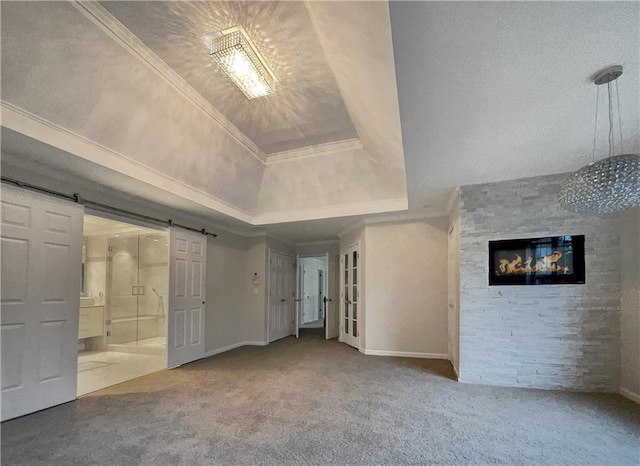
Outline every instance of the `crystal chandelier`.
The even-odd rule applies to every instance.
[[[558,197],[560,204],[568,210],[585,214],[603,214],[623,210],[630,207],[640,206],[640,154],[628,154],[614,155],[613,107],[611,95],[612,87],[612,82],[622,75],[622,66],[614,66],[597,73],[594,79],[596,86],[607,84],[608,95],[609,119],[609,154],[607,158],[595,162],[595,150],[598,110],[597,112],[598,92],[596,98],[596,113],[594,135],[593,162],[572,174],[563,182]],[[620,137],[620,150],[624,153],[621,123],[619,98],[616,81],[616,93],[618,97],[618,110]]]
[[[210,45],[210,55],[233,82],[245,95],[249,99],[272,95],[275,91],[276,78],[271,69],[260,53],[248,34],[240,25],[221,31],[221,36],[213,41]]]

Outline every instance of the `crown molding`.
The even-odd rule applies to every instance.
[[[72,4],[86,17],[97,26],[108,36],[120,45],[140,62],[158,75],[166,82],[190,101],[219,126],[230,136],[246,148],[252,155],[263,163],[267,162],[267,156],[258,146],[190,85],[174,70],[168,65],[110,13],[96,1],[86,1],[76,0]]]
[[[338,234],[339,239],[340,238],[360,228],[371,226],[389,224],[397,224],[415,222],[432,218],[441,218],[449,216],[445,211],[419,212],[415,212],[403,211],[405,212],[400,212],[388,214],[383,217],[377,216],[373,216],[361,220],[350,226]]]
[[[339,239],[334,239],[330,240],[323,240],[315,241],[299,242],[295,243],[295,246],[298,247],[320,246],[327,246],[336,245],[340,243]]]
[[[0,100],[2,126],[86,160],[128,176],[134,173],[137,180],[175,195],[195,202],[203,206],[247,223],[251,224],[253,219],[251,213],[231,205],[225,201],[157,171],[97,143],[7,102]]]
[[[365,225],[363,220],[361,220],[350,226],[340,232],[339,232],[337,236],[341,239],[345,236],[361,228],[364,228]]]
[[[383,217],[374,217],[365,218],[362,222],[366,225],[375,225],[391,223],[400,223],[411,222],[429,219],[430,218],[439,218],[447,216],[446,212],[442,211],[420,212],[414,212],[406,211],[397,213],[390,214]]]
[[[390,212],[407,209],[407,198],[399,198],[397,199],[386,199],[374,201],[370,201],[334,206],[293,210],[287,211],[260,213],[254,216],[252,225],[265,225],[279,223],[284,223],[309,220],[315,220],[340,217],[381,213]]]
[[[292,247],[296,247],[296,243],[292,241],[279,236],[280,235],[274,235],[274,234],[267,231],[265,236],[269,239],[273,239],[280,242]]]
[[[297,160],[311,158],[324,155],[328,155],[349,150],[359,150],[363,149],[363,143],[357,138],[332,142],[309,146],[297,149],[289,150],[267,155],[266,164],[268,165]]]

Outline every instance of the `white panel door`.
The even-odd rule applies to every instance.
[[[77,348],[81,278],[81,255],[83,236],[83,206],[16,188],[3,186],[1,206],[1,267],[2,281],[0,302],[1,324],[1,417],[3,421],[76,399],[77,393]]]
[[[341,311],[340,340],[354,347],[359,348],[359,327],[358,325],[361,311],[360,307],[359,278],[359,267],[360,263],[359,246],[356,245],[349,248],[341,253]]]
[[[206,253],[207,237],[202,234],[175,227],[170,229],[169,268],[169,314],[167,334],[167,357],[168,367],[173,367],[203,358],[205,353],[204,346],[205,299],[206,277]]]
[[[295,321],[293,314],[294,286],[294,280],[295,264],[292,256],[287,255],[269,250],[269,312],[268,316],[269,334],[269,343],[291,335],[292,326]]]
[[[327,282],[326,307],[326,325],[325,332],[326,339],[331,339],[339,336],[339,326],[340,322],[338,300],[339,286],[340,288],[339,277],[339,265],[338,256],[333,254],[326,253],[327,272],[325,279]]]
[[[294,318],[294,324],[295,334],[296,338],[299,338],[299,334],[300,320],[302,309],[302,294],[303,280],[302,265],[300,259],[300,255],[296,255],[295,262],[295,286],[294,291],[295,295]]]

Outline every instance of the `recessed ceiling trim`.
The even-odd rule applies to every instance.
[[[326,246],[339,245],[340,241],[339,239],[331,239],[327,240],[310,241],[302,242],[295,242],[296,247],[300,247],[321,246]],[[317,257],[317,254],[313,254],[308,257]]]
[[[233,138],[248,149],[253,156],[262,162],[266,162],[267,156],[256,144],[229,120],[175,71],[159,57],[116,18],[97,2],[76,1],[72,3],[79,11],[104,32],[108,36],[118,43],[140,62],[157,74],[178,92],[182,94]]]
[[[361,215],[391,212],[406,210],[408,206],[407,198],[400,198],[396,199],[387,199],[348,204],[324,207],[277,212],[272,212],[260,214],[253,217],[252,225],[265,225],[290,222],[331,218],[357,215]]]
[[[280,152],[267,156],[266,164],[269,165],[299,159],[303,159],[332,154],[350,150],[359,150],[363,149],[363,145],[359,139],[355,138],[346,140],[326,143]]]
[[[121,154],[31,113],[5,101],[0,101],[0,105],[2,120],[2,126],[84,159],[128,176],[135,172],[135,178],[142,182],[195,202],[201,205],[247,223],[252,223],[252,214],[189,185],[150,168]]]

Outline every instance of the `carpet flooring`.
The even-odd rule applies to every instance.
[[[640,406],[617,395],[575,393],[457,384],[448,362],[440,361],[366,356],[338,341],[326,341],[309,331],[299,340],[288,338],[264,347],[244,347],[172,370],[164,370],[83,397],[76,401],[2,424],[2,463],[7,465],[64,464],[100,465],[227,464],[368,464],[576,464],[640,464]]]

